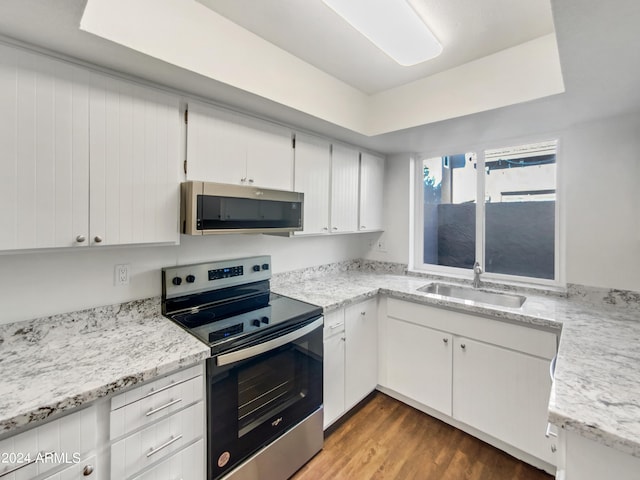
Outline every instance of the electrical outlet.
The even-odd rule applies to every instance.
[[[129,285],[129,264],[120,264],[115,266],[114,271],[114,285],[118,286]]]

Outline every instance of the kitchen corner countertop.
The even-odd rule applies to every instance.
[[[640,302],[634,297],[635,305],[625,307],[626,297],[620,297],[622,306],[608,305],[603,301],[595,302],[578,292],[569,299],[540,292],[526,294],[527,300],[521,308],[513,309],[460,301],[416,290],[433,281],[428,278],[353,270],[328,272],[316,278],[275,275],[272,281],[272,291],[320,306],[327,312],[382,294],[391,297],[537,327],[561,332],[554,384],[549,405],[549,422],[623,452],[640,457],[640,341]],[[192,365],[209,357],[208,347],[161,315],[159,297],[0,326],[0,437],[30,424],[178,369]],[[618,298],[614,296],[605,300],[613,302]]]
[[[0,326],[0,435],[108,395],[113,394],[139,383],[201,361],[211,355],[208,347],[161,315],[159,297],[148,299]]]
[[[553,424],[620,451],[640,458],[640,329],[640,308],[585,301],[580,295],[569,299],[555,295],[525,293],[527,300],[521,308],[515,309],[462,301],[420,292],[418,288],[434,281],[423,277],[369,273],[360,271],[346,271],[318,278],[292,282],[274,282],[272,289],[277,293],[319,305],[327,312],[370,298],[379,293],[391,297],[441,307],[452,308],[471,314],[476,314],[525,325],[554,329],[561,333],[555,372],[555,380],[549,405],[549,421]]]

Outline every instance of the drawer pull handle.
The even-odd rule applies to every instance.
[[[148,458],[174,443],[180,440],[183,436],[181,433],[179,436],[173,437],[172,435],[171,439],[158,447],[154,449],[152,448],[146,455],[147,459]]]
[[[158,389],[153,389],[146,395],[142,398],[146,398],[155,394],[161,392],[170,388],[174,386],[176,383],[173,379],[169,384],[165,386]]]
[[[337,323],[332,325],[331,324],[329,328],[331,329],[335,329],[345,324],[343,323],[345,322],[339,322],[341,323]]]
[[[159,412],[176,404],[182,401],[182,400],[183,399],[179,398],[175,400],[173,400],[162,406],[155,409],[150,410],[145,414],[147,417]]]
[[[0,478],[4,477],[20,470],[24,468],[37,462],[39,457],[43,456],[46,452],[41,452],[35,456],[37,457],[33,459],[28,462],[23,463],[3,472],[0,472]]]
[[[86,465],[83,470],[83,476],[90,476],[94,471],[94,467],[91,465]]]
[[[555,437],[557,437],[557,433],[556,433],[551,430],[552,426],[551,423],[547,423],[547,425],[545,435],[546,438]]]

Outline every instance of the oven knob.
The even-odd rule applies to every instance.
[[[182,282],[182,280],[181,278],[176,276],[172,280],[173,285],[180,286]]]
[[[260,265],[254,265],[253,267],[253,271],[258,272],[260,271]]]
[[[194,283],[195,281],[195,276],[193,275],[187,275],[186,278],[186,282],[189,283]]]
[[[265,316],[261,318],[261,322],[264,324],[268,324],[269,322],[269,318]]]
[[[251,322],[254,327],[260,327],[261,325],[260,320],[256,319],[253,319],[255,320],[251,320],[253,321]]]
[[[266,264],[266,263],[262,265],[262,270],[269,270],[269,264]]]

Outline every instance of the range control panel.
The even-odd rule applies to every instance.
[[[257,256],[238,259],[210,262],[162,268],[162,291],[164,298],[174,298],[180,296],[265,280],[269,280],[271,276],[271,256]]]

